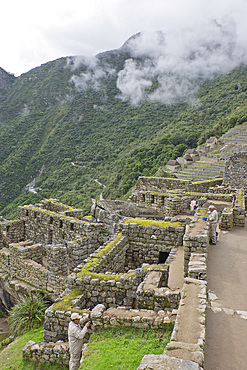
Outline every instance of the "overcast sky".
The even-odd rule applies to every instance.
[[[185,27],[193,27],[195,33],[200,30],[202,22],[214,19],[220,22],[235,22],[238,41],[246,44],[247,26],[247,0],[241,0],[111,0],[44,0],[40,1],[28,0],[8,0],[1,4],[0,22],[1,40],[0,67],[17,76],[43,63],[62,57],[74,55],[92,56],[99,52],[120,47],[129,37],[140,31],[170,30],[172,32]]]

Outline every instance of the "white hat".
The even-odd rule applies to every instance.
[[[208,208],[210,211],[210,209],[214,209],[216,208],[212,205],[211,204]]]
[[[76,319],[80,319],[83,317],[81,316],[76,312],[75,312],[71,314],[71,319],[72,321]]]

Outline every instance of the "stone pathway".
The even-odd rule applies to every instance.
[[[242,228],[234,227],[232,231],[228,232],[221,232],[219,240],[216,246],[209,246],[208,261],[208,300],[206,334],[205,357],[204,370],[243,370],[247,369],[247,353],[246,349],[247,343],[247,247],[247,228]]]
[[[182,289],[184,281],[184,251],[182,246],[179,246],[174,260],[171,262],[169,271],[168,286],[171,289]]]

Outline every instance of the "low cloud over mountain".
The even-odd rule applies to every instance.
[[[118,52],[126,52],[127,58],[121,70],[117,71],[106,65],[100,67],[96,57],[89,62],[84,59],[75,58],[71,66],[74,70],[81,65],[80,61],[87,64],[86,70],[79,75],[75,75],[72,79],[77,89],[85,89],[89,86],[99,89],[101,79],[116,75],[116,85],[119,90],[118,98],[131,101],[134,105],[147,100],[161,102],[167,104],[172,104],[178,101],[193,101],[195,93],[203,81],[214,78],[219,75],[227,73],[240,64],[247,62],[247,49],[243,41],[240,26],[232,17],[226,17],[223,22],[211,21],[200,22],[194,27],[175,28],[170,26],[166,30],[154,32],[142,32],[132,37],[120,48]]]

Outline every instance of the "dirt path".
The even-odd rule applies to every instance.
[[[247,369],[247,353],[246,349],[247,343],[247,228],[240,228],[234,227],[231,232],[221,232],[219,240],[216,246],[210,246],[208,256],[208,277],[209,307],[207,311],[206,339],[205,352],[205,359],[204,370],[243,370]]]

